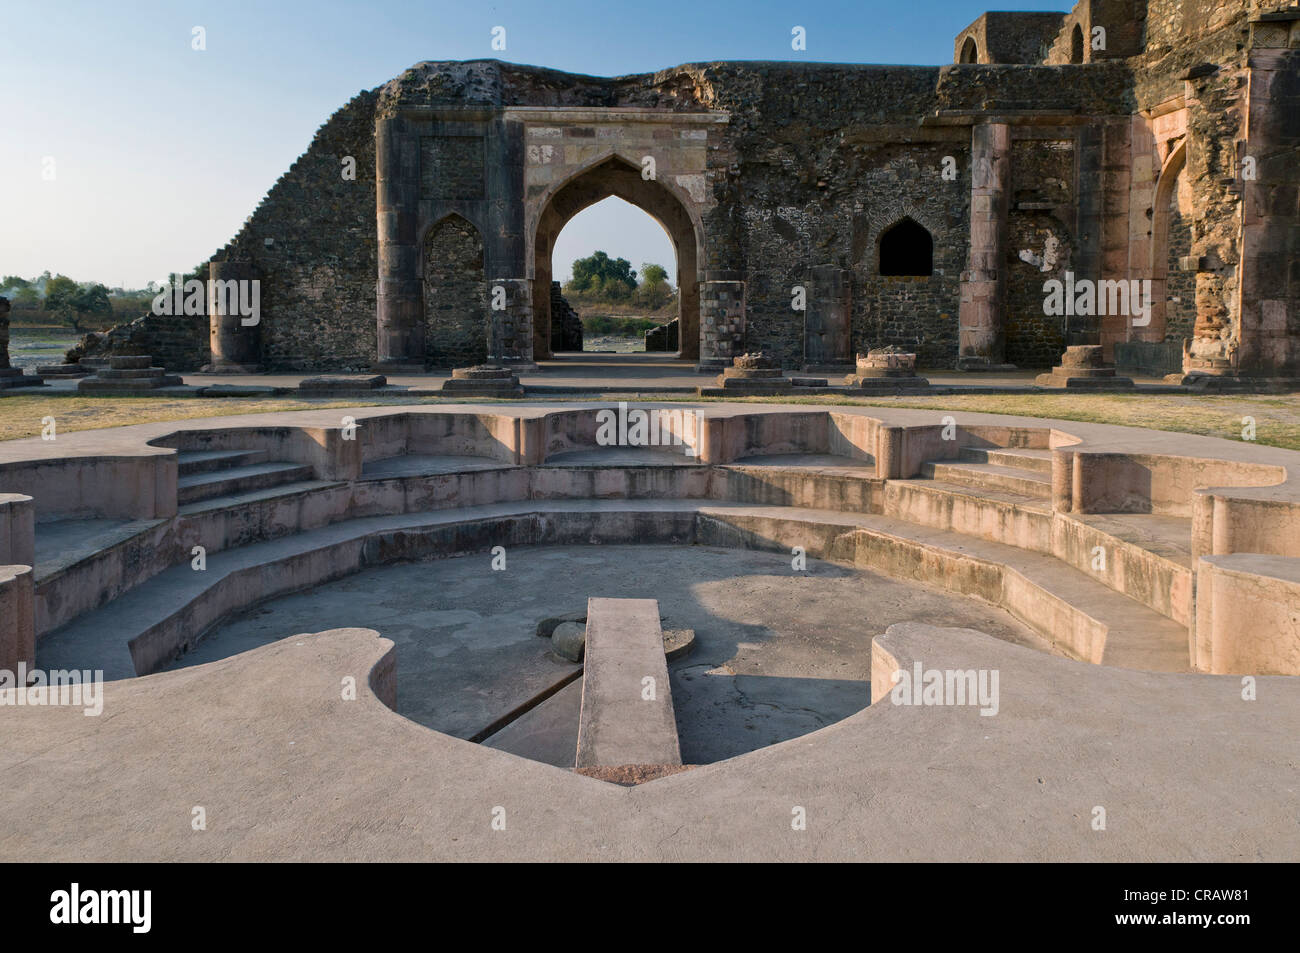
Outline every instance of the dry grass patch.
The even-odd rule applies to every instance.
[[[716,402],[826,406],[887,406],[1000,414],[1121,425],[1241,440],[1245,416],[1254,418],[1257,444],[1300,450],[1300,395],[1268,396],[1213,396],[1126,394],[1069,395],[1047,394],[975,395],[852,398],[840,395],[748,398],[697,398],[689,395],[610,393],[605,394],[549,395],[532,401],[396,396],[369,399],[110,397],[52,397],[33,394],[0,398],[0,440],[40,435],[42,418],[53,415],[61,433],[153,422],[221,416],[371,406],[452,403],[483,403],[498,404],[587,402],[598,399],[630,399],[645,402]]]

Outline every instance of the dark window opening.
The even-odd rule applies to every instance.
[[[1071,58],[1070,62],[1073,64],[1084,64],[1084,39],[1083,32],[1080,25],[1076,24],[1072,35]]]
[[[885,276],[930,276],[933,272],[933,243],[929,231],[911,219],[905,219],[882,234],[880,245],[880,275]]]
[[[967,37],[962,47],[959,62],[963,64],[973,64],[978,63],[978,48],[975,40],[971,37]]]

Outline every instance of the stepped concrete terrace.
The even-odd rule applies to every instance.
[[[663,414],[659,446],[606,445],[609,403],[366,407],[187,420],[0,443],[0,668],[103,670],[106,720],[61,707],[0,705],[0,767],[23,766],[0,813],[0,857],[86,852],[102,859],[494,857],[665,856],[1007,859],[1246,859],[1295,857],[1300,837],[1276,792],[1294,787],[1300,668],[1300,453],[1206,437],[1052,420],[889,408],[655,404],[640,409]],[[580,776],[495,737],[565,739],[581,669],[544,663],[538,642],[507,713],[459,740],[398,715],[396,654],[381,625],[272,632],[249,651],[226,650],[222,627],[285,598],[388,566],[630,543],[662,550],[755,551],[811,561],[816,572],[852,572],[869,601],[877,579],[917,587],[918,616],[880,630],[835,622],[825,637],[861,647],[842,657],[844,689],[861,686],[861,710],[779,743],[628,787]],[[895,704],[893,677],[918,662],[928,669],[999,671],[1003,695],[991,718],[968,706]],[[161,824],[172,798],[184,814],[206,798],[227,818],[216,836],[189,837],[187,824]],[[505,805],[512,835],[492,840],[491,806]],[[941,604],[988,621],[937,625]],[[664,602],[651,571],[634,598]],[[1095,804],[1113,819],[1105,836],[1089,828]],[[340,705],[337,684],[355,678],[357,703]],[[582,588],[581,561],[555,579]],[[791,830],[791,807],[806,808],[808,830]],[[290,798],[293,817],[268,823]]]

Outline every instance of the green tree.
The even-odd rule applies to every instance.
[[[625,258],[612,259],[603,251],[597,251],[591,256],[573,261],[573,277],[569,285],[572,290],[578,292],[599,292],[609,296],[616,296],[621,292],[624,298],[636,287],[636,274],[631,268],[630,262]]]
[[[62,321],[70,325],[78,334],[82,331],[81,322],[86,316],[110,314],[113,308],[104,285],[96,283],[81,287],[72,279],[62,275],[58,275],[49,279],[46,284],[45,310],[54,314]]]
[[[643,263],[641,272],[642,276],[642,282],[648,285],[652,285],[667,282],[668,276],[667,270],[661,265],[653,263]]]
[[[74,330],[80,333],[80,322],[87,316],[98,316],[111,315],[114,311],[108,295],[107,288],[103,284],[95,283],[80,289],[70,298],[69,303],[74,313],[75,317],[72,323]]]
[[[40,296],[34,287],[30,285],[18,290],[13,299],[14,306],[19,308],[30,309],[37,309],[40,304]]]
[[[24,289],[30,287],[31,282],[17,275],[11,275],[0,278],[0,289],[11,289],[16,292]]]
[[[78,283],[62,274],[47,278],[45,285],[45,310],[53,312],[59,312],[70,307],[70,299],[79,289]]]
[[[642,283],[636,288],[635,301],[653,310],[663,307],[672,297],[673,292],[667,280],[668,273],[663,266],[652,263],[643,263],[641,272],[642,276]]]

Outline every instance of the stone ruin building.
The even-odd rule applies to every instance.
[[[263,318],[256,328],[213,314],[210,333],[198,318],[148,318],[151,352],[174,367],[395,371],[478,364],[491,355],[521,366],[549,357],[553,344],[552,249],[564,224],[590,204],[617,195],[661,222],[676,248],[681,357],[710,370],[747,351],[764,351],[787,368],[852,365],[855,353],[895,345],[917,354],[919,366],[972,370],[1055,365],[1071,344],[1102,344],[1106,358],[1134,370],[1286,377],[1300,374],[1300,162],[1300,6],[1266,0],[1080,0],[1069,13],[986,13],[955,37],[953,66],[935,67],[744,61],[690,64],[647,74],[604,79],[490,60],[422,63],[338,109],[210,266],[213,278],[259,278]],[[1045,315],[1044,282],[1151,281],[1150,314]]]

